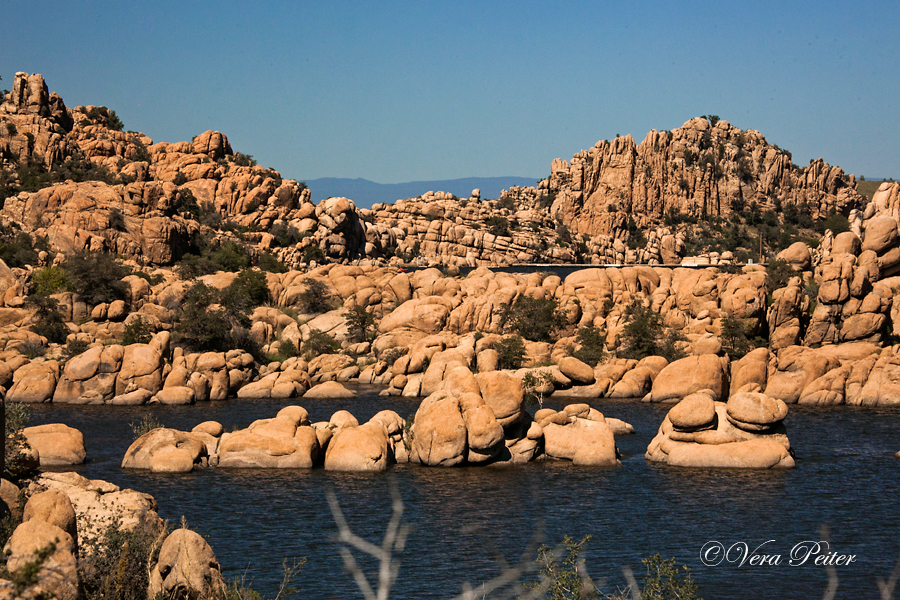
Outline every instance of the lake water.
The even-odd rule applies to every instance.
[[[900,449],[900,413],[897,409],[792,407],[785,424],[797,457],[796,469],[773,471],[681,469],[646,462],[643,454],[669,407],[631,401],[599,400],[589,403],[605,414],[633,423],[636,435],[617,437],[623,465],[615,468],[576,467],[566,462],[544,461],[514,467],[441,469],[402,464],[379,474],[342,474],[323,471],[209,469],[182,475],[165,475],[121,470],[120,463],[132,439],[130,424],[150,413],[169,427],[186,430],[205,420],[219,420],[227,430],[273,415],[291,402],[304,405],[313,421],[327,420],[334,411],[347,408],[362,422],[382,409],[393,409],[404,417],[416,411],[418,399],[378,398],[375,388],[362,388],[359,400],[307,401],[233,400],[178,407],[141,407],[34,405],[32,423],[64,422],[83,431],[89,459],[77,472],[154,495],[162,517],[176,524],[182,517],[210,541],[228,579],[243,576],[265,595],[274,596],[284,558],[305,557],[309,560],[295,582],[303,598],[361,598],[351,578],[345,574],[333,537],[337,530],[324,493],[333,489],[354,532],[373,542],[380,542],[391,513],[390,483],[395,481],[405,505],[404,521],[412,526],[392,598],[446,598],[460,593],[464,581],[476,586],[500,572],[493,550],[515,563],[539,530],[548,546],[557,544],[565,536],[592,536],[584,554],[590,576],[607,581],[606,593],[625,583],[620,567],[631,566],[639,575],[641,559],[656,552],[689,566],[704,599],[821,598],[827,587],[826,568],[813,564],[789,565],[791,548],[807,540],[820,540],[819,526],[828,525],[832,551],[857,556],[853,564],[838,567],[838,599],[878,598],[877,578],[887,578],[900,556],[900,461],[892,456]],[[743,541],[752,549],[769,540],[760,553],[782,555],[781,564],[761,566],[727,564],[703,566],[700,548],[715,539],[728,548]],[[372,560],[362,562],[375,577]]]

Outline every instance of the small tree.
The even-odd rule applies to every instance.
[[[747,327],[741,320],[731,316],[727,316],[722,319],[720,339],[724,350],[728,353],[732,360],[736,360],[741,358],[747,354],[753,347],[748,335]]]
[[[631,305],[626,308],[625,315],[626,323],[620,336],[618,356],[626,358],[639,360],[649,356],[658,355],[659,346],[658,341],[663,333],[663,324],[660,314],[636,299]]]
[[[153,333],[152,329],[148,323],[144,321],[142,317],[139,315],[124,326],[122,345],[129,345],[139,343],[145,344],[150,342]]]
[[[67,285],[67,281],[65,272],[60,266],[52,266],[35,270],[32,276],[32,280],[36,294],[44,296],[48,296],[66,289]]]
[[[647,568],[647,573],[643,580],[644,585],[640,596],[645,600],[668,600],[672,599],[685,600],[701,600],[697,595],[697,587],[690,575],[691,570],[687,566],[677,567],[675,558],[663,559],[659,553],[642,560],[643,565]]]
[[[567,535],[563,539],[565,554],[560,563],[559,557],[560,553],[544,545],[539,548],[537,560],[541,580],[523,585],[526,589],[533,590],[546,589],[541,597],[551,600],[586,600],[598,598],[597,590],[586,572],[583,559],[579,556],[585,544],[590,540],[590,536],[585,536],[580,542]]]
[[[580,327],[576,336],[576,340],[579,345],[579,349],[571,353],[572,356],[589,365],[596,365],[601,362],[606,358],[605,345],[605,337],[604,332],[593,326]]]
[[[57,309],[59,303],[56,299],[38,294],[27,297],[25,305],[35,309],[34,322],[30,329],[35,333],[46,338],[50,343],[64,343],[69,332],[62,315]]]
[[[112,255],[103,253],[79,252],[67,258],[63,266],[71,290],[81,296],[82,301],[94,305],[102,303],[106,303],[125,298],[126,292],[126,286],[121,280],[131,272],[122,265],[118,264]]]
[[[529,371],[523,378],[523,384],[525,400],[527,404],[537,404],[539,408],[543,408],[543,401],[545,397],[545,389],[549,387],[552,391],[555,382],[551,373],[545,370],[539,371]]]
[[[661,315],[649,306],[645,306],[640,300],[636,299],[625,310],[625,317],[626,323],[619,338],[619,348],[617,352],[618,357],[639,360],[649,356],[662,356],[670,362],[684,357],[685,354],[677,342],[688,341],[681,331],[664,327]]]
[[[263,272],[244,267],[229,287],[226,290],[228,294],[238,294],[252,307],[260,306],[268,302],[270,295],[266,276]]]
[[[24,433],[24,429],[31,417],[31,411],[27,405],[14,402],[7,402],[4,407],[5,417],[5,450],[4,477],[15,482],[27,477],[31,472],[30,462],[25,452],[28,446]]]
[[[248,315],[250,304],[250,300],[247,294],[241,291],[241,287],[234,284],[221,291],[198,282],[186,291],[182,300],[181,315],[174,329],[176,341],[192,349],[199,351],[224,351],[236,348],[241,348],[258,358],[262,358],[260,349],[249,335],[250,319]]]
[[[524,364],[526,352],[524,341],[520,335],[512,335],[504,338],[495,344],[494,348],[498,353],[498,360],[500,369],[518,369]]]
[[[679,342],[687,342],[688,340],[684,334],[678,330],[669,328],[663,337],[659,346],[657,353],[671,363],[672,362],[688,356]]]
[[[334,337],[325,332],[315,329],[311,329],[307,340],[302,343],[302,350],[305,358],[309,360],[323,354],[330,354],[336,352],[340,349],[340,343],[337,342]]]
[[[769,262],[766,267],[766,285],[770,292],[783,287],[787,286],[791,278],[797,275],[797,274],[789,263],[782,259],[776,259]]]
[[[551,334],[566,327],[567,321],[565,312],[560,309],[557,301],[553,298],[535,298],[521,294],[511,306],[507,306],[500,311],[501,321],[504,331],[515,333],[528,340],[548,342],[554,341]]]
[[[333,296],[327,285],[320,280],[307,277],[301,281],[305,287],[304,291],[300,293],[298,300],[301,310],[305,313],[322,313],[332,310],[334,301]]]
[[[229,241],[213,252],[211,258],[221,270],[231,272],[237,272],[243,269],[249,268],[251,264],[251,258],[249,253],[245,247],[237,242],[233,241]]]
[[[363,307],[359,306],[355,306],[345,312],[344,315],[350,335],[350,339],[358,342],[365,341],[368,337],[370,331],[374,330],[375,322],[375,317]]]

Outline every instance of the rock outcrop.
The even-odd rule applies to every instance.
[[[777,468],[794,467],[794,462],[783,421],[789,410],[784,402],[758,392],[738,392],[725,402],[717,402],[712,390],[702,390],[686,396],[670,410],[645,454],[648,460],[683,467],[745,468]]]
[[[758,131],[742,131],[721,119],[693,118],[673,131],[650,131],[640,145],[629,135],[608,141],[599,141],[592,149],[575,154],[570,162],[555,158],[551,166],[550,176],[535,187],[508,190],[505,195],[524,206],[545,207],[553,218],[560,220],[574,232],[598,235],[626,234],[627,216],[632,216],[644,230],[670,212],[682,213],[696,217],[705,215],[728,216],[738,207],[751,204],[808,207],[814,218],[826,215],[832,209],[848,212],[863,205],[862,196],[857,192],[855,178],[819,159],[803,169],[793,165],[790,153],[768,143]],[[673,242],[664,240],[662,246],[671,246]]]
[[[203,537],[196,532],[188,529],[181,528],[174,531],[168,535],[160,548],[158,560],[150,573],[149,596],[197,598],[202,599],[223,597],[226,589],[220,566],[212,549]]]

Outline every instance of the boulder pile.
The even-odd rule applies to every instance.
[[[286,406],[274,418],[258,420],[245,429],[226,433],[218,422],[204,422],[188,433],[158,427],[134,441],[123,459],[122,467],[160,472],[185,472],[208,466],[240,468],[310,468],[318,466],[337,471],[382,471],[399,462],[436,466],[523,463],[540,458],[567,459],[581,465],[612,466],[619,463],[613,435],[633,433],[633,427],[617,419],[609,419],[585,404],[570,405],[560,412],[542,408],[533,416],[524,409],[524,392],[521,380],[507,372],[472,373],[468,368],[459,365],[449,371],[437,390],[423,400],[410,423],[391,410],[383,410],[361,425],[353,415],[340,409],[327,422],[309,422],[307,410],[299,406]]]
[[[647,460],[684,467],[747,468],[782,468],[795,466],[783,422],[788,412],[787,404],[758,392],[742,391],[728,398],[727,402],[716,401],[714,391],[700,390],[685,397],[670,410],[646,452]]]

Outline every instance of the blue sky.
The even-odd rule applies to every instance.
[[[673,129],[696,115],[715,114],[741,128],[760,130],[769,141],[791,151],[797,165],[819,157],[859,176],[900,176],[900,76],[900,3],[892,2],[414,2],[29,2],[0,3],[0,21],[9,35],[0,58],[0,87],[9,88],[15,71],[40,72],[69,105],[100,104],[114,108],[128,129],[142,131],[157,141],[183,141],[209,128],[225,132],[234,147],[291,178],[360,177],[384,183],[479,176],[547,176],[552,158],[564,158],[618,133],[642,140],[650,129]]]

